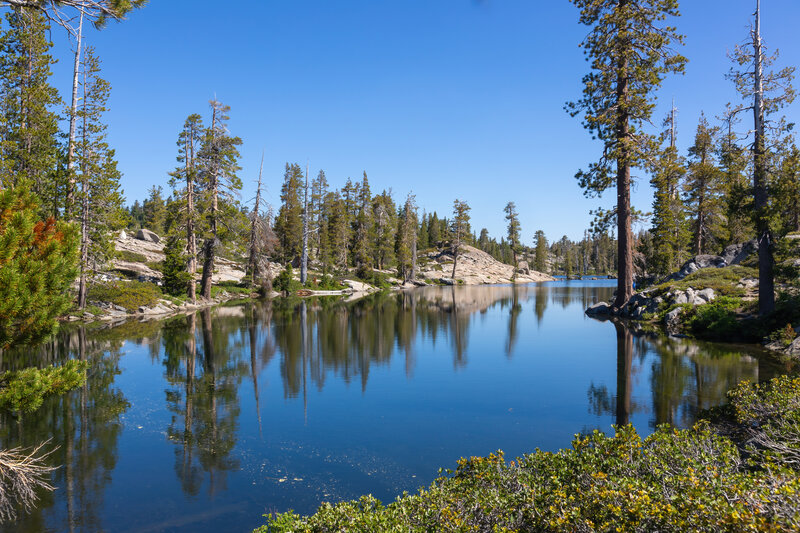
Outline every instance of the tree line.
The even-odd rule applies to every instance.
[[[645,270],[659,275],[672,271],[691,254],[703,254],[729,243],[740,243],[751,238],[757,240],[759,263],[759,311],[762,316],[774,310],[774,255],[776,239],[798,228],[798,150],[788,122],[776,114],[795,98],[791,84],[794,68],[774,68],[777,55],[767,55],[760,28],[760,0],[756,0],[753,26],[748,39],[731,53],[732,66],[727,75],[741,96],[743,102],[726,106],[716,125],[701,114],[692,144],[685,156],[676,149],[676,123],[674,109],[664,122],[665,130],[659,134],[647,132],[656,104],[656,92],[666,75],[683,73],[687,60],[675,48],[683,43],[683,36],[668,22],[679,16],[678,0],[571,0],[580,10],[580,22],[591,29],[581,45],[592,69],[583,79],[583,97],[565,106],[573,116],[582,116],[584,127],[603,143],[603,156],[575,175],[587,196],[596,196],[613,187],[618,198],[614,210],[599,213],[603,222],[617,227],[619,280],[614,308],[621,308],[633,293],[635,239],[631,224],[637,214],[630,203],[631,173],[635,167],[649,172],[655,192],[651,231],[643,240],[646,245]]]

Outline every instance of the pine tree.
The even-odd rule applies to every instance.
[[[793,232],[800,232],[800,150],[794,143],[782,159],[776,181],[774,186],[776,202],[775,210],[778,216],[778,221],[775,225],[778,229],[780,236]]]
[[[685,259],[685,252],[688,242],[685,220],[685,212],[680,193],[681,182],[685,173],[684,162],[678,154],[676,143],[676,131],[675,108],[673,103],[673,110],[664,122],[666,130],[662,135],[662,143],[667,143],[651,166],[651,184],[654,190],[653,214],[652,219],[653,251],[648,265],[656,275],[665,275],[676,270]]]
[[[56,62],[49,53],[52,44],[47,37],[50,28],[46,19],[37,9],[19,8],[6,13],[6,18],[9,28],[0,39],[0,75],[2,91],[3,126],[2,158],[3,164],[0,168],[0,187],[12,186],[21,180],[27,180],[43,202],[43,211],[49,214],[57,214],[64,206],[62,202],[66,185],[56,172],[59,158],[57,139],[58,127],[58,118],[53,109],[61,103],[57,90],[49,85],[52,65]]]
[[[284,182],[281,188],[281,206],[278,213],[275,225],[275,231],[280,244],[280,251],[282,262],[287,263],[299,258],[302,251],[302,235],[303,231],[302,222],[303,204],[301,196],[303,173],[299,165],[286,163],[284,178]]]
[[[163,290],[167,293],[175,296],[186,294],[188,289],[188,284],[194,284],[193,276],[186,270],[188,259],[186,252],[184,237],[176,232],[167,237],[164,249],[165,258],[163,262],[162,273],[163,271]]]
[[[197,243],[196,230],[198,221],[197,212],[197,182],[198,176],[197,157],[204,129],[202,118],[199,114],[191,114],[187,118],[177,140],[178,152],[177,160],[180,164],[170,175],[170,184],[180,212],[182,216],[177,216],[177,221],[185,230],[187,261],[186,270],[193,281],[197,270]],[[196,303],[196,289],[194,281],[188,284],[188,296],[192,302]]]
[[[710,244],[717,244],[721,239],[721,221],[718,216],[722,213],[721,189],[721,173],[715,164],[714,155],[715,138],[719,129],[710,127],[705,117],[701,115],[696,134],[694,144],[689,148],[690,162],[686,181],[684,185],[688,212],[694,220],[693,225],[693,252],[697,255],[708,253]]]
[[[664,24],[665,18],[678,16],[678,0],[572,0],[581,10],[580,22],[592,29],[582,44],[593,70],[583,78],[583,99],[566,105],[572,116],[583,113],[583,126],[604,143],[603,156],[586,171],[579,171],[576,176],[587,195],[600,194],[615,184],[617,191],[617,228],[619,264],[618,286],[614,308],[621,308],[633,293],[632,205],[630,200],[631,168],[640,166],[652,150],[654,141],[641,130],[651,117],[655,99],[655,92],[666,74],[682,72],[686,60],[671,49],[672,44],[683,42],[675,28]]]
[[[418,231],[418,247],[421,251],[430,248],[429,233],[429,216],[423,211],[422,215],[420,218],[420,225]]]
[[[357,192],[357,213],[354,220],[353,243],[353,257],[356,268],[360,271],[363,276],[368,268],[373,255],[370,237],[370,231],[372,224],[371,207],[371,192],[366,172],[364,172],[362,181]]]
[[[348,258],[349,232],[349,223],[344,200],[338,192],[329,192],[326,196],[323,206],[324,215],[327,222],[326,233],[327,239],[326,245],[323,249],[324,262],[339,269],[347,268]]]
[[[397,225],[396,216],[396,207],[390,193],[384,190],[381,194],[375,196],[373,200],[372,211],[373,228],[371,233],[373,256],[373,267],[383,270],[394,261],[394,251],[395,233]]]
[[[198,171],[198,183],[201,187],[206,211],[206,235],[203,248],[204,260],[201,281],[201,297],[209,299],[211,295],[211,285],[217,248],[221,243],[230,224],[225,223],[240,213],[236,205],[236,196],[242,185],[236,173],[240,170],[238,163],[240,155],[237,147],[242,144],[241,138],[230,136],[227,126],[229,107],[216,100],[211,100],[209,104],[212,110],[211,123],[204,133],[201,145],[197,155]]]
[[[144,227],[160,235],[164,235],[164,227],[166,220],[166,204],[163,195],[163,190],[161,186],[152,185],[148,191],[148,198],[143,202],[144,220]]]
[[[311,188],[311,200],[310,204],[311,216],[312,246],[311,248],[312,256],[319,258],[320,255],[321,241],[324,236],[324,231],[322,230],[323,220],[323,202],[328,190],[328,182],[324,171],[320,170],[316,178],[312,181]]]
[[[414,195],[410,192],[399,214],[398,230],[396,236],[396,247],[395,245],[399,277],[405,282],[414,280],[416,276],[416,256],[417,236],[416,234],[418,226],[417,221],[417,208]]]
[[[733,128],[737,121],[736,114],[729,104],[722,118],[723,130],[720,136],[717,151],[720,168],[722,172],[723,192],[723,197],[725,205],[724,214],[726,221],[727,239],[726,244],[732,244],[743,243],[753,238],[755,234],[753,223],[753,195],[746,172],[748,165],[748,150],[739,144],[738,136]]]
[[[53,332],[57,323],[56,319],[68,310],[73,296],[69,289],[77,274],[78,248],[78,236],[74,226],[55,221],[52,217],[44,221],[39,218],[39,204],[25,183],[0,191],[0,319],[0,349],[7,349],[11,344],[31,342]]]
[[[440,242],[443,237],[441,233],[441,224],[436,212],[434,212],[430,217],[428,226],[429,230],[429,237],[428,239],[430,246],[439,246]]]
[[[455,279],[458,256],[461,251],[461,247],[466,237],[470,232],[470,228],[469,224],[470,218],[469,214],[470,206],[464,201],[456,199],[453,205],[453,219],[451,225],[452,236],[451,247],[454,263],[451,277]]]
[[[90,46],[86,49],[82,85],[83,96],[77,117],[78,125],[76,152],[79,173],[76,180],[80,187],[79,194],[81,235],[80,276],[78,298],[79,307],[84,308],[86,303],[88,275],[106,263],[115,252],[111,238],[112,232],[123,227],[125,222],[122,205],[123,200],[120,185],[121,174],[118,170],[113,151],[106,141],[106,126],[103,120],[111,87],[100,75],[100,62]]]
[[[483,251],[488,253],[489,251],[490,239],[489,234],[487,228],[481,228],[480,235],[478,239],[478,248]]]
[[[512,280],[516,280],[518,262],[517,257],[520,245],[520,224],[515,203],[510,201],[503,210],[506,214],[506,219],[508,223],[507,228],[507,233],[508,243],[511,250],[514,269],[514,273],[512,275]]]
[[[50,1],[28,0],[1,0],[0,7],[9,6],[14,9],[25,8],[36,10],[37,14],[57,23],[69,31],[74,31],[71,25],[72,17],[64,11],[66,7],[77,11],[86,16],[96,28],[101,28],[109,19],[118,21],[124,19],[125,15],[134,9],[144,6],[148,0],[54,0]]]
[[[547,266],[548,244],[543,230],[537,230],[534,237],[535,243],[534,270],[541,272],[547,272]]]

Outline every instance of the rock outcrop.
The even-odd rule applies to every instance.
[[[515,267],[497,261],[488,254],[471,246],[464,245],[459,255],[454,280],[452,274],[453,255],[448,250],[437,253],[430,253],[424,256],[418,272],[420,279],[436,280],[440,283],[447,284],[462,283],[466,285],[473,285],[511,283],[515,273]],[[520,283],[525,283],[547,281],[555,281],[554,277],[530,269],[527,263],[523,261],[518,266],[515,282]],[[528,273],[523,273],[523,269]]]
[[[135,238],[138,240],[155,243],[160,243],[161,239],[158,235],[151,231],[143,228],[138,230]]]
[[[703,268],[722,268],[733,265],[737,265],[758,251],[758,246],[757,241],[752,240],[745,243],[731,245],[725,248],[721,255],[698,255],[689,260],[676,272],[667,277],[664,281],[678,281]]]
[[[146,230],[139,230],[135,239],[122,232],[114,241],[115,250],[129,252],[144,257],[145,262],[114,259],[112,263],[114,268],[126,274],[132,274],[140,279],[151,281],[156,281],[162,278],[162,273],[150,267],[145,263],[157,263],[164,260],[164,245],[156,234]],[[215,270],[212,276],[212,282],[217,283],[224,281],[240,281],[245,277],[244,265],[229,260],[218,256],[215,260]],[[274,277],[282,269],[278,266],[270,263],[268,267]],[[143,231],[145,235],[152,234],[150,238],[140,239],[137,235]],[[262,268],[267,268],[267,265],[262,265]],[[152,236],[154,236],[158,240],[153,240]]]
[[[608,302],[600,302],[588,308],[585,313],[591,317],[615,316],[637,320],[643,319],[647,315],[655,314],[667,306],[688,304],[694,306],[702,305],[713,301],[717,296],[714,290],[710,288],[698,289],[688,288],[684,290],[675,290],[659,296],[649,292],[636,293],[619,309],[614,309]],[[673,314],[677,309],[667,315],[667,322],[678,317],[680,313]]]

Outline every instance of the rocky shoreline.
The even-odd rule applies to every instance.
[[[686,322],[704,306],[717,302],[730,303],[733,298],[742,302],[752,302],[758,299],[758,282],[756,269],[740,266],[757,253],[757,245],[754,240],[747,243],[730,246],[720,255],[699,255],[686,262],[679,270],[653,285],[631,296],[625,304],[617,308],[606,302],[599,302],[586,309],[586,315],[597,319],[615,318],[659,325],[671,336],[686,336]],[[792,331],[785,330],[784,336],[790,336],[792,340],[763,339],[761,345],[769,350],[795,359],[800,358],[800,324],[792,324]],[[743,324],[747,321],[753,322],[758,318],[748,313],[737,313],[735,319]]]

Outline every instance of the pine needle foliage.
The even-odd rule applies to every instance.
[[[656,91],[667,74],[683,72],[686,59],[673,49],[673,45],[682,43],[683,37],[665,20],[679,16],[677,0],[571,0],[580,10],[580,23],[592,28],[581,45],[592,69],[583,79],[583,95],[581,99],[566,104],[566,110],[573,116],[582,115],[584,127],[603,144],[602,156],[575,175],[587,196],[597,196],[613,186],[617,188],[617,231],[619,263],[619,273],[616,306],[621,306],[633,293],[633,242],[631,223],[633,215],[630,197],[631,169],[649,163],[655,151],[654,137],[643,130],[650,121],[655,104]]]
[[[78,236],[74,226],[49,218],[43,221],[38,217],[39,204],[27,186],[22,185],[15,188],[0,191],[0,348],[6,348],[12,344],[32,342],[54,332],[57,318],[68,310],[71,304],[70,285],[77,275]]]

